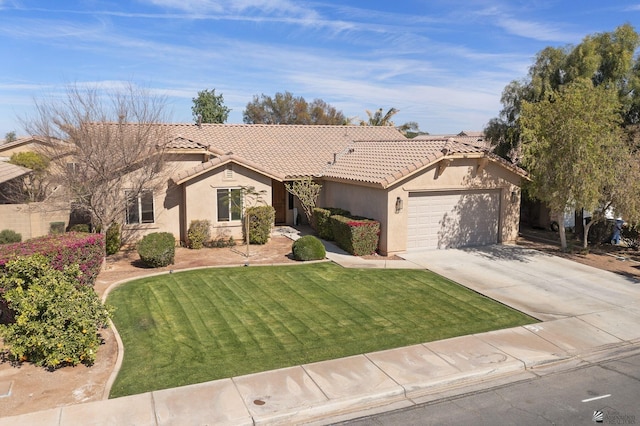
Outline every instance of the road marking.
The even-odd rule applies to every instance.
[[[582,400],[583,403],[606,398],[611,396],[611,394],[606,394],[608,395],[604,395],[587,399]]]

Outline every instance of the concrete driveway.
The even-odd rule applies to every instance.
[[[636,280],[533,250],[513,245],[496,245],[485,247],[415,252],[401,255],[406,260],[437,273],[489,297],[528,314],[543,321],[601,313],[606,311],[640,317],[640,283]]]

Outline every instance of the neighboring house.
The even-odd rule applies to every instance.
[[[0,161],[0,204],[10,204],[12,201],[10,194],[14,189],[14,185],[16,181],[31,173],[31,169],[8,163],[4,161]]]
[[[13,154],[16,153],[32,151],[36,151],[39,145],[42,145],[47,143],[44,138],[37,136],[25,136],[19,138],[14,141],[2,144],[0,144],[0,161],[8,161]]]
[[[435,137],[407,139],[393,127],[379,126],[252,125],[240,124],[163,124],[171,136],[167,151],[169,176],[165,187],[158,194],[148,191],[128,200],[123,226],[139,235],[159,231],[171,232],[179,241],[185,241],[190,221],[200,219],[211,220],[214,238],[240,237],[242,226],[239,213],[227,202],[238,195],[244,186],[263,192],[263,202],[274,207],[276,224],[294,224],[296,209],[301,212],[299,201],[285,191],[285,184],[310,175],[323,185],[317,206],[344,208],[353,214],[376,219],[381,223],[379,251],[385,255],[413,250],[492,244],[516,240],[518,230],[521,180],[526,177],[523,171],[490,153],[478,136]]]
[[[30,173],[30,169],[8,163],[11,156],[16,153],[32,151],[38,151],[40,146],[47,143],[44,138],[33,136],[25,136],[11,142],[0,144],[0,230],[11,229],[21,234],[23,240],[49,234],[56,224],[63,222],[66,226],[69,222],[70,209],[68,204],[63,205],[53,202],[38,202],[26,204],[17,204],[15,198],[9,193],[15,189],[15,180],[19,179]]]

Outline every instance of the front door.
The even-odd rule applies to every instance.
[[[272,180],[272,205],[275,210],[275,224],[286,224],[286,199],[287,199],[286,195],[287,193],[283,182]]]

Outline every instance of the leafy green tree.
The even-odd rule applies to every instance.
[[[14,141],[17,140],[16,132],[14,131],[10,131],[5,134],[4,143],[9,143]]]
[[[231,110],[224,105],[224,99],[222,94],[216,95],[215,93],[215,89],[209,90],[198,91],[198,96],[192,99],[193,104],[192,109],[193,117],[196,123],[225,123]]]
[[[538,53],[526,79],[519,81],[513,81],[505,87],[501,100],[503,107],[498,117],[490,120],[484,133],[494,146],[497,154],[515,160],[511,155],[518,152],[521,133],[520,117],[523,102],[535,103],[550,99],[564,86],[578,80],[590,80],[594,87],[602,85],[616,91],[621,106],[619,114],[625,127],[640,123],[640,57],[635,57],[635,51],[640,45],[640,37],[631,25],[624,24],[613,31],[586,36],[581,43],[575,46],[555,47],[547,47]]]
[[[297,97],[286,90],[284,93],[277,92],[274,97],[267,96],[263,94],[260,96],[255,95],[250,103],[248,103],[243,113],[243,119],[246,124],[291,124],[314,125],[341,125],[346,123],[346,119],[343,113],[321,99],[316,99],[309,104],[303,97]]]
[[[615,203],[615,191],[631,189],[621,186],[620,176],[630,158],[631,152],[620,127],[621,118],[619,114],[620,104],[616,91],[603,85],[594,87],[590,80],[582,79],[566,85],[553,92],[545,99],[538,102],[523,102],[520,120],[522,131],[522,160],[532,176],[531,189],[532,195],[546,203],[560,224],[564,223],[563,216],[567,208],[583,208],[593,211],[603,211],[607,204]],[[562,249],[567,247],[564,227],[560,225],[560,234]],[[586,226],[584,243],[586,248],[588,229]]]

